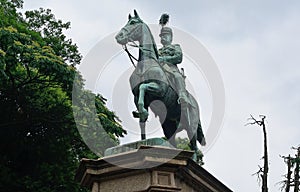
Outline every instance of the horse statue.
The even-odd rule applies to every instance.
[[[141,130],[141,140],[146,139],[145,130],[145,123],[149,115],[148,110],[149,107],[159,119],[165,136],[172,146],[176,147],[175,136],[176,134],[184,129],[186,130],[189,138],[191,150],[195,150],[194,161],[197,157],[195,153],[199,153],[196,142],[197,140],[202,145],[206,144],[205,138],[203,133],[199,115],[199,109],[198,104],[194,97],[188,92],[189,102],[185,107],[178,103],[178,95],[175,88],[172,85],[170,81],[170,77],[159,63],[158,60],[158,51],[152,34],[149,28],[141,19],[135,9],[134,11],[134,16],[129,15],[127,24],[121,29],[115,37],[117,42],[122,45],[127,52],[131,60],[133,56],[129,53],[125,44],[132,43],[139,48],[139,55],[135,69],[130,77],[130,84],[134,97],[134,101],[137,108],[137,112],[133,112],[134,116],[139,118],[139,122]],[[182,118],[182,110],[187,110],[188,118]]]

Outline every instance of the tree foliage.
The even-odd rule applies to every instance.
[[[84,191],[73,179],[80,157],[96,157],[81,139],[73,114],[73,110],[86,115],[83,117],[94,118],[98,124],[91,125],[87,118],[81,122],[88,140],[97,140],[97,146],[104,148],[118,144],[118,137],[122,137],[126,133],[121,127],[115,114],[106,108],[105,100],[100,96],[83,89],[83,80],[75,66],[79,64],[81,59],[77,46],[62,33],[70,27],[70,23],[64,23],[60,20],[57,20],[50,10],[41,9],[27,12],[23,15],[16,10],[23,6],[22,0],[0,0],[0,141],[0,191]],[[89,97],[93,102],[88,104],[81,98],[72,103],[72,93],[75,85],[78,97]],[[104,131],[98,133],[96,127],[100,124]],[[96,109],[91,112],[91,108]]]
[[[176,148],[184,150],[191,150],[190,143],[189,139],[188,138],[184,138],[178,137],[176,139],[176,144],[177,144]],[[199,150],[197,150],[196,153],[199,163],[198,161],[199,166],[200,165],[204,165],[204,162],[203,157],[204,157],[203,153]]]
[[[300,190],[300,176],[299,178],[300,172],[299,168],[300,166],[300,146],[296,147],[293,147],[291,148],[297,151],[294,157],[289,154],[288,156],[279,156],[284,159],[284,161],[287,166],[287,174],[283,175],[284,179],[277,184],[281,184],[280,189],[282,191],[290,192],[292,187],[294,192],[299,192]]]

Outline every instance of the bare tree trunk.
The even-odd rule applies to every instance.
[[[268,173],[269,169],[268,160],[268,155],[267,138],[267,133],[265,124],[265,120],[266,116],[260,114],[261,120],[257,120],[251,115],[250,114],[251,118],[247,119],[253,121],[246,124],[247,125],[251,124],[252,125],[256,124],[260,126],[262,126],[263,130],[264,144],[264,154],[263,158],[264,160],[264,164],[263,168],[259,167],[260,168],[258,172],[254,174],[257,174],[260,180],[261,178],[262,180],[262,192],[268,192]]]
[[[291,159],[290,154],[287,159],[288,172],[287,173],[286,188],[285,192],[290,192],[291,180],[291,173],[292,175],[291,166]]]
[[[294,185],[294,192],[299,192],[299,165],[300,151],[300,147],[298,147],[297,151],[296,160],[295,158],[296,162],[294,177],[294,181],[295,179],[294,183],[295,187]]]
[[[262,179],[262,192],[268,192],[268,173],[269,169],[268,162],[268,156],[267,139],[267,135],[266,131],[265,122],[264,123],[265,115],[262,119],[261,123],[263,128],[264,142],[264,163]]]

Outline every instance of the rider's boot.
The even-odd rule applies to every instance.
[[[181,105],[181,116],[180,121],[178,125],[178,130],[186,129],[189,127],[190,121],[189,117],[188,104],[190,103],[189,100],[186,89],[185,88],[185,83],[184,78],[180,75],[175,78],[176,87],[178,94],[178,98],[177,102]]]
[[[177,101],[179,104],[186,105],[189,103],[189,99],[188,98],[187,93],[184,89],[183,91],[179,91],[178,96],[178,100]]]
[[[177,131],[180,131],[185,129],[186,131],[189,128],[190,124],[189,114],[187,113],[189,113],[188,108],[187,106],[181,106],[181,113],[180,122],[179,122],[177,127]]]
[[[189,103],[189,99],[187,95],[187,92],[185,88],[185,82],[183,77],[182,76],[178,76],[175,78],[177,93],[178,91],[178,99],[177,101],[179,104],[186,105]]]

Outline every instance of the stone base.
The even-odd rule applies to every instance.
[[[106,149],[104,153],[104,156],[107,156],[121,153],[131,151],[136,150],[141,146],[163,146],[167,147],[174,148],[169,142],[161,138],[149,138],[151,139],[147,139],[130,143],[114,147]]]
[[[171,192],[175,192],[179,191],[184,192],[232,192],[232,191],[191,159],[193,152],[189,151],[184,151],[172,148],[162,147],[155,146],[155,147],[141,145],[138,149],[118,154],[112,155],[96,160],[86,159],[82,159],[75,178],[81,185],[90,188],[92,192],[160,192],[164,191]]]

